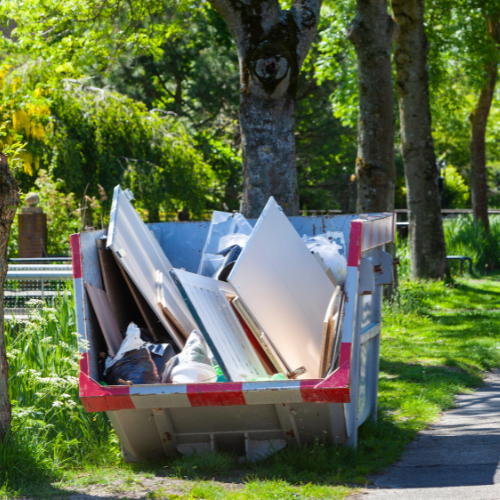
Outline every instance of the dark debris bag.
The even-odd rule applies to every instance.
[[[109,385],[120,385],[119,379],[132,382],[134,385],[139,384],[156,384],[160,383],[157,367],[153,360],[150,351],[146,346],[138,349],[129,351],[124,353],[123,357],[108,368],[104,377],[105,382]]]

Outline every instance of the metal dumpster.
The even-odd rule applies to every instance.
[[[291,217],[290,221],[301,236],[305,234],[311,236],[328,231],[342,231],[345,237],[348,269],[345,290],[344,316],[341,331],[338,368],[326,379],[286,380],[274,381],[176,385],[167,384],[124,386],[102,386],[98,384],[98,357],[102,336],[84,288],[85,281],[103,289],[96,242],[106,231],[87,231],[70,236],[78,332],[82,340],[79,383],[81,400],[88,412],[106,412],[121,442],[125,459],[131,461],[161,457],[177,451],[184,453],[220,450],[231,450],[254,459],[278,450],[287,445],[299,445],[317,439],[356,446],[358,427],[371,415],[376,416],[379,358],[382,285],[392,283],[392,257],[384,251],[385,244],[394,241],[395,218],[393,213],[370,215],[342,215],[315,217]],[[151,223],[150,228],[174,267],[196,272],[209,228],[209,222]]]

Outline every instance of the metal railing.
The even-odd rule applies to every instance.
[[[51,257],[49,258],[42,258],[8,259],[9,264],[4,291],[4,312],[7,320],[13,317],[18,320],[27,319],[27,303],[34,299],[48,306],[53,306],[55,298],[64,290],[65,286],[72,278],[72,264],[50,264],[50,262],[71,262],[71,257]]]

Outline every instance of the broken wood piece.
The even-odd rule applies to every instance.
[[[132,386],[135,384],[131,381],[130,380],[126,381],[120,378],[119,377],[118,382],[125,385]]]
[[[138,319],[142,317],[137,305],[119,268],[111,250],[106,249],[106,241],[100,238],[95,240],[104,286],[104,290],[108,298],[111,309],[121,331],[126,331],[130,322],[135,322],[140,326]]]
[[[231,301],[232,305],[241,316],[246,323],[256,339],[271,361],[278,372],[286,376],[291,372],[290,368],[281,356],[263,330],[253,315],[243,303],[240,297],[234,297]]]
[[[123,338],[121,334],[116,320],[112,312],[107,295],[103,290],[89,283],[85,283],[86,290],[89,296],[99,324],[111,356],[114,357],[117,353],[121,345]]]
[[[182,325],[177,319],[170,309],[166,296],[165,291],[165,287],[163,274],[161,271],[157,271],[157,278],[156,282],[157,292],[157,301],[163,312],[168,319],[175,327],[177,331],[181,334],[187,339],[192,331],[186,331]]]
[[[175,328],[166,317],[165,320],[170,325],[170,329],[168,332],[151,308],[127,273],[122,266],[115,254],[114,256],[117,264],[138,307],[150,333],[155,341],[155,342],[159,342],[172,339],[181,350],[185,346],[185,341],[181,335],[176,330]]]
[[[341,291],[340,287],[337,286],[332,296],[325,314],[323,325],[323,333],[321,351],[319,373],[319,378],[323,378],[328,368],[330,361],[331,352],[334,342],[335,332],[335,328],[332,328],[331,319],[338,311],[340,303]]]
[[[235,314],[238,319],[250,342],[254,348],[268,375],[272,375],[278,373],[278,371],[263,348],[251,329],[234,304],[234,299],[230,301]]]

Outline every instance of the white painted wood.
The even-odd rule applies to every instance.
[[[334,286],[273,198],[270,198],[248,241],[228,279],[246,306],[250,310],[292,370],[305,366],[308,372],[298,377],[304,379],[317,377],[319,370],[324,316],[334,291]]]
[[[226,295],[232,298],[237,296],[231,284],[180,270],[171,270],[174,281],[184,295],[199,328],[225,376],[228,381],[243,381],[255,378],[267,377],[267,373],[234,312]]]
[[[107,248],[111,248],[121,264],[153,310],[160,321],[176,342],[179,338],[178,334],[173,330],[171,322],[166,318],[157,300],[157,271],[161,272],[164,278],[163,290],[164,304],[182,327],[184,331],[190,332],[197,327],[179,292],[170,277],[169,272],[172,266],[152,233],[142,220],[119,186],[115,186],[107,243]]]

